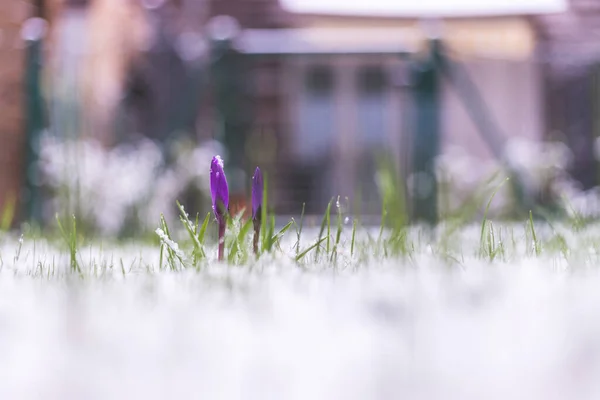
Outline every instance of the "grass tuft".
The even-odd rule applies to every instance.
[[[57,225],[62,236],[69,250],[70,262],[70,268],[72,272],[76,273],[82,276],[81,268],[77,259],[77,227],[76,218],[74,214],[71,218],[71,225],[69,230],[65,229],[58,216],[56,213],[56,219]]]

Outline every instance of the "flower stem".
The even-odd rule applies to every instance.
[[[226,222],[224,221],[219,223],[219,227],[218,238],[219,242],[218,253],[218,260],[221,261],[223,260],[224,252],[224,238],[226,227]]]
[[[253,245],[254,254],[257,255],[258,253],[258,246],[260,231],[261,220],[257,218],[253,221],[254,232]]]

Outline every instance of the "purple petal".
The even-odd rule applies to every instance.
[[[212,158],[210,173],[210,180],[212,204],[213,211],[218,221],[222,222],[225,214],[228,210],[229,206],[229,194],[227,180],[223,168],[223,162],[219,155]]]

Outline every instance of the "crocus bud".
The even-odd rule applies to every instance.
[[[220,225],[226,221],[225,217],[229,207],[229,194],[227,180],[223,168],[223,162],[220,156],[217,155],[212,159],[210,171],[210,182],[213,212]]]
[[[210,180],[212,203],[212,208],[219,225],[218,236],[219,240],[218,251],[218,259],[222,261],[224,253],[224,239],[227,221],[226,216],[229,210],[229,194],[227,180],[223,168],[223,162],[219,155],[212,158],[210,173]]]
[[[256,167],[254,175],[252,179],[252,220],[260,220],[261,216],[263,197],[263,179],[262,174],[259,167]]]

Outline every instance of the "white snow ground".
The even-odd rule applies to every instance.
[[[157,263],[159,250],[149,247],[82,248],[79,253],[85,265],[114,261],[114,268],[82,280],[60,276],[61,266],[68,265],[67,254],[43,242],[25,242],[16,261],[16,241],[5,239],[0,248],[0,399],[345,399],[413,399],[510,400],[600,399],[600,280],[594,251],[581,248],[567,257],[556,254],[539,257],[523,255],[507,261],[488,263],[473,256],[473,246],[463,247],[461,265],[448,266],[424,246],[412,260],[371,261],[357,266],[342,262],[339,267],[312,265],[302,269],[282,258],[244,267],[213,264],[200,273],[193,271],[147,273],[144,265]],[[577,236],[568,239],[570,246],[577,246]],[[50,265],[55,265],[54,276],[47,276]],[[121,273],[120,257],[127,272]]]

